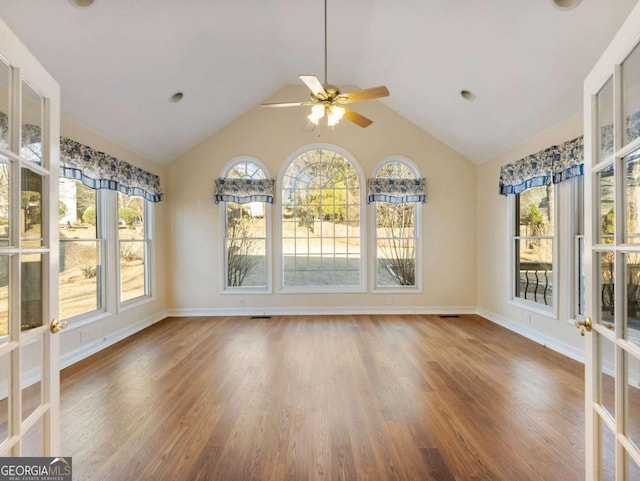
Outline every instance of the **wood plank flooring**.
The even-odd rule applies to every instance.
[[[73,457],[74,480],[267,481],[345,480],[496,481],[557,480],[568,481],[584,479],[583,366],[474,315],[451,318],[416,316],[295,316],[255,320],[247,318],[170,318],[62,372],[62,426],[63,454]]]

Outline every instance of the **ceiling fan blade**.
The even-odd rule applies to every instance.
[[[302,106],[313,105],[313,102],[307,101],[302,101],[298,102],[288,102],[266,103],[262,103],[261,106],[263,108],[270,108],[291,107]]]
[[[351,103],[368,100],[389,96],[389,91],[386,86],[380,86],[372,88],[364,89],[359,91],[341,94],[337,97],[337,101],[343,104]]]
[[[354,111],[350,109],[345,107],[344,118],[352,122],[361,127],[365,128],[372,124],[373,121]]]
[[[299,75],[299,77],[311,91],[314,96],[320,96],[326,98],[328,96],[326,91],[322,84],[316,76],[310,75]]]

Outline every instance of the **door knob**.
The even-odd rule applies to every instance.
[[[58,319],[53,319],[52,323],[51,321],[50,329],[52,333],[56,333],[63,329],[66,329],[68,325],[66,321],[62,321],[62,322],[58,321]]]
[[[576,328],[578,328],[580,332],[581,336],[584,336],[586,331],[591,331],[592,329],[592,321],[590,317],[586,317],[582,320],[576,320],[575,323]]]

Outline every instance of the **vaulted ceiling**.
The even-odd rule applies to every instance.
[[[283,86],[298,82],[298,73],[323,75],[323,0],[97,0],[89,8],[76,8],[66,0],[1,0],[0,15],[61,84],[63,115],[158,162],[165,164],[271,96]],[[475,162],[481,162],[582,111],[582,81],[637,0],[584,0],[573,10],[561,10],[550,0],[328,0],[328,75],[330,84],[352,84],[363,88],[386,84],[392,95],[381,101]],[[460,90],[470,90],[477,98],[471,102],[461,97]],[[185,93],[179,104],[168,101],[175,92]]]

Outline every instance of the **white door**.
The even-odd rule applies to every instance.
[[[640,48],[640,4],[638,4],[585,81],[584,85],[585,141],[585,259],[587,310],[593,320],[593,330],[587,335],[585,388],[586,420],[586,481],[603,480],[627,481],[640,480]]]
[[[0,19],[0,456],[59,456],[59,335],[52,334],[51,321],[57,316],[58,302],[58,224],[57,188],[59,147],[59,87]]]

